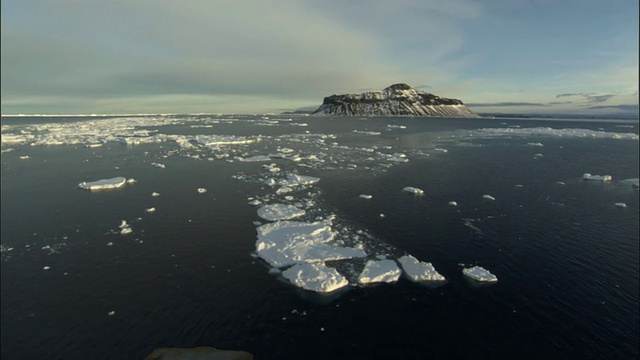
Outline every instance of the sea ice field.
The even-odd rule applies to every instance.
[[[155,348],[208,346],[249,351],[261,359],[336,358],[639,358],[639,302],[638,121],[615,120],[393,118],[334,118],[293,115],[162,115],[150,116],[2,117],[1,356],[9,359],[52,358],[142,359]]]

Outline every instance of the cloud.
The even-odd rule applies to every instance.
[[[596,93],[563,93],[565,94],[560,94],[556,95],[556,98],[567,97],[581,97],[585,99],[587,103],[596,103],[605,102],[611,98],[615,96],[615,94],[596,95]]]
[[[601,105],[588,107],[588,109],[612,109],[619,110],[627,112],[631,112],[638,113],[639,111],[639,105],[637,104],[622,104],[618,105]]]

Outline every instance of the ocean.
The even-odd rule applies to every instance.
[[[116,117],[2,117],[1,230],[1,358],[6,359],[142,359],[155,348],[208,346],[249,351],[258,359],[416,359],[439,358],[478,359],[639,359],[639,193],[636,186],[639,175],[638,121],[537,119],[344,118],[285,115],[160,115]],[[329,223],[340,244],[366,252],[366,257],[325,262],[348,280],[350,285],[325,295],[294,286],[256,253],[257,228],[269,222],[256,214],[264,204],[287,204],[305,211],[294,221]],[[357,280],[367,259],[397,259],[406,254],[431,263],[447,281],[415,284],[402,276],[397,282],[359,285]],[[77,188],[79,183],[115,177],[136,179],[117,189],[90,191]],[[462,268],[479,265],[497,276],[499,282],[484,284],[464,277]],[[277,184],[291,174],[318,178],[317,183],[286,187]],[[613,176],[611,181],[583,180],[583,173]],[[423,196],[402,191],[407,186],[424,190]],[[121,235],[123,220],[132,233]]]

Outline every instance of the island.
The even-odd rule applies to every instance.
[[[415,89],[403,82],[389,86],[381,91],[367,92],[355,94],[332,95],[324,98],[323,104],[311,114],[313,115],[336,116],[401,116],[424,117],[454,117],[475,118],[479,116],[464,105],[462,101],[456,99],[442,98],[430,93]]]

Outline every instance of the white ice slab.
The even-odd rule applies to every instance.
[[[265,155],[258,155],[254,156],[245,158],[240,158],[239,160],[243,162],[256,162],[271,161],[271,159],[269,156]]]
[[[297,264],[282,272],[282,276],[290,281],[294,285],[307,290],[323,293],[331,292],[347,286],[349,284],[347,279],[338,273],[335,269],[327,267],[322,261],[317,263],[311,263]]]
[[[456,201],[451,201],[447,204],[450,206],[456,206],[458,205]]]
[[[601,181],[611,181],[612,179],[613,178],[609,175],[593,175],[589,173],[585,173],[583,174],[583,178],[584,180]]]
[[[256,242],[256,251],[259,256],[273,266],[278,267],[290,266],[296,263],[336,260],[365,257],[366,253],[360,250],[346,247],[342,247],[331,244],[335,239],[335,234],[330,225],[324,222],[315,222],[311,223],[290,221],[280,221],[262,225],[257,228],[258,238]]]
[[[475,266],[470,268],[464,268],[462,271],[464,275],[474,280],[482,282],[497,282],[498,280],[496,276],[487,270],[479,266]]]
[[[493,196],[486,194],[482,196],[484,197],[482,198],[493,201],[494,200],[496,199]]]
[[[423,195],[424,193],[424,191],[418,188],[412,187],[407,187],[403,188],[403,191],[412,193],[416,195]]]
[[[616,203],[615,202],[615,206],[623,208],[626,208],[627,207],[626,203],[620,202]]]
[[[366,199],[372,199],[372,195],[366,194],[362,194],[358,196],[361,198]]]
[[[305,215],[306,211],[291,205],[281,204],[272,204],[263,206],[257,210],[257,214],[262,218],[269,221],[287,220]]]
[[[197,189],[198,193],[202,194],[207,192],[207,189],[205,188],[199,188]]]
[[[442,281],[446,280],[445,277],[438,273],[431,263],[418,261],[416,258],[410,255],[406,255],[398,259],[398,261],[402,267],[406,276],[412,281],[416,282],[427,281]]]
[[[383,282],[387,283],[396,282],[399,278],[401,274],[401,271],[394,260],[381,260],[377,261],[373,260],[368,260],[362,272],[358,278],[358,282],[362,284]]]
[[[311,185],[319,182],[320,178],[309,176],[300,175],[294,174],[289,174],[286,179],[282,179],[278,181],[278,185],[285,187],[294,187],[304,185]]]
[[[97,190],[112,189],[119,188],[125,185],[126,181],[126,177],[113,177],[115,178],[96,180],[98,181],[86,182],[82,182],[78,184],[78,187],[85,190]]]

